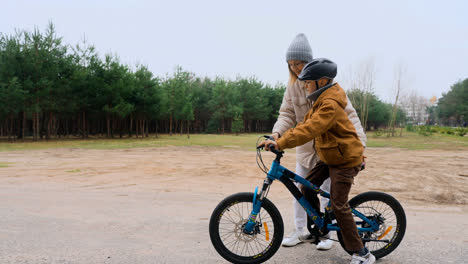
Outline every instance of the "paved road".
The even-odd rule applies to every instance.
[[[173,192],[169,190],[139,186],[115,186],[111,188],[90,188],[67,183],[47,182],[35,182],[31,183],[19,181],[10,182],[4,179],[0,183],[0,263],[29,263],[33,264],[52,263],[225,263],[212,247],[208,233],[208,220],[212,210],[225,195],[225,193],[188,191]],[[377,262],[382,264],[399,263],[468,263],[468,208],[460,206],[437,206],[430,209],[422,205],[404,205],[407,212],[408,224],[406,236],[398,249],[390,255]],[[350,258],[337,244],[332,250],[325,252],[316,251],[311,244],[303,244],[294,248],[281,248],[268,263],[348,263]],[[289,197],[275,197],[274,193],[269,196],[280,210],[285,221],[287,232],[291,229],[290,223],[292,218]]]

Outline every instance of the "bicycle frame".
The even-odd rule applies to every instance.
[[[324,226],[324,218],[320,217],[293,182],[298,182],[310,189],[313,190],[322,196],[330,199],[330,194],[324,191],[317,186],[280,165],[279,159],[282,157],[278,157],[274,160],[265,180],[261,191],[257,200],[257,189],[256,187],[253,202],[253,208],[248,221],[244,228],[244,232],[248,234],[252,234],[262,203],[262,201],[266,193],[266,191],[273,181],[277,180],[281,181],[305,210],[308,215],[319,229],[320,231]],[[359,233],[364,232],[372,232],[379,229],[379,224],[369,219],[361,213],[353,208],[352,207],[350,212],[371,226],[367,228],[357,228]],[[326,226],[328,231],[337,231],[341,228],[336,224],[331,223]],[[327,207],[330,207],[330,201]],[[357,222],[359,225],[361,222]]]

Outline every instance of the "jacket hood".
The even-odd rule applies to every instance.
[[[347,99],[345,91],[342,89],[338,83],[333,83],[335,84],[325,86],[319,89],[310,95],[309,94],[308,98],[315,94],[316,94],[316,98],[317,98],[314,104],[314,105],[318,102],[320,102],[326,99],[330,99],[335,101],[344,109],[347,105]]]

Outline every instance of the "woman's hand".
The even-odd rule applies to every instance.
[[[361,170],[364,170],[365,168],[366,163],[365,158],[366,160],[367,156],[363,155],[363,160],[361,166]]]
[[[276,142],[277,141],[279,137],[279,133],[275,132],[276,133],[271,134],[271,138],[272,136]]]
[[[268,151],[270,151],[269,147],[267,146],[272,145],[274,145],[274,148],[277,150],[279,150],[278,144],[275,141],[271,140],[267,139],[269,140],[266,140],[260,143],[258,147],[266,147],[264,148]]]

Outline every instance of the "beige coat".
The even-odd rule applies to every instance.
[[[273,133],[278,133],[281,135],[289,129],[294,127],[298,123],[303,122],[306,114],[312,107],[312,102],[306,99],[307,93],[306,89],[304,87],[304,82],[297,80],[292,86],[288,86],[285,92],[279,113],[278,119],[273,128]],[[310,169],[314,167],[319,158],[314,148],[313,140],[303,145],[296,147],[296,161],[304,167]],[[347,113],[349,119],[354,126],[357,134],[363,145],[365,148],[367,139],[357,114],[349,99],[344,111]]]

